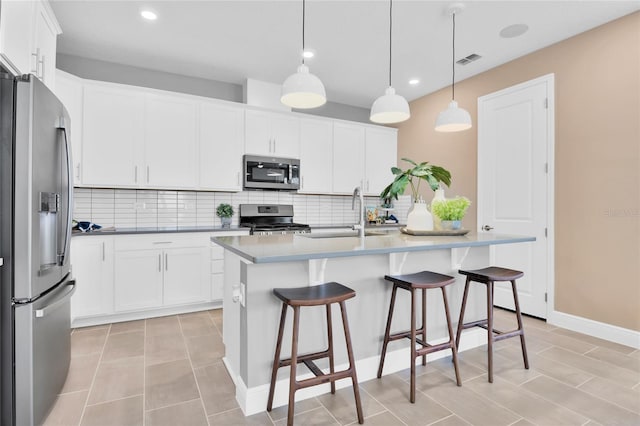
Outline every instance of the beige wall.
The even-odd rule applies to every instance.
[[[465,195],[476,202],[477,120],[477,98],[522,82],[551,73],[555,74],[556,127],[555,144],[555,259],[556,263],[555,310],[634,330],[640,330],[640,13],[634,13],[456,84],[456,99],[472,116],[475,128],[460,133],[442,134],[432,130],[438,114],[450,101],[450,87],[411,102],[412,119],[399,126],[399,158],[406,157],[443,166],[452,172],[453,182],[446,195]],[[476,229],[476,211],[473,207],[465,219],[465,227]],[[434,195],[425,190],[423,194],[428,201]]]

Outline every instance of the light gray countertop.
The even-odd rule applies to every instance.
[[[535,237],[526,236],[504,235],[489,233],[470,233],[464,236],[414,236],[403,234],[398,231],[391,231],[386,236],[368,236],[363,238],[350,236],[330,238],[311,238],[299,235],[245,236],[228,236],[212,237],[211,241],[253,263],[267,263],[354,256],[403,252],[433,250],[494,245],[535,241]]]
[[[195,226],[191,227],[152,227],[110,228],[102,228],[102,229],[89,232],[72,232],[72,237],[81,236],[100,236],[117,235],[140,234],[174,233],[193,233],[195,232],[210,233],[236,231],[250,232],[248,228],[235,226],[228,228],[205,226]]]

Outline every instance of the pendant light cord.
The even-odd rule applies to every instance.
[[[389,9],[389,87],[393,86],[392,85],[392,12],[393,0],[390,0]]]
[[[452,39],[452,100],[455,100],[455,35],[456,31],[455,30],[455,10],[452,14],[452,23],[453,21],[452,30],[452,34],[453,32]]]
[[[305,64],[305,14],[305,8],[306,4],[305,0],[303,0],[302,15],[302,64]]]

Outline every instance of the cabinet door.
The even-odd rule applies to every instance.
[[[82,317],[110,314],[113,310],[113,242],[111,238],[103,238],[92,236],[74,237],[71,242],[71,262],[73,269],[73,274],[77,283],[76,290],[71,299],[71,319]]]
[[[333,152],[333,192],[351,194],[356,186],[362,186],[364,174],[364,154],[365,134],[364,127],[357,125],[352,125],[341,123],[334,123]]]
[[[242,187],[241,175],[242,171],[242,159],[244,140],[244,113],[243,109],[209,104],[201,104],[200,109],[199,139],[200,151],[199,157],[200,167],[200,174],[199,185],[201,189],[240,191]]]
[[[273,154],[277,156],[292,158],[299,158],[300,152],[300,120],[296,117],[278,114],[273,114],[271,119],[273,144]]]
[[[26,74],[35,70],[36,62],[35,56],[32,56],[33,26],[33,11],[36,4],[32,1],[2,1],[0,4],[0,54],[4,62],[14,69],[12,70],[19,74]]]
[[[273,155],[273,140],[271,132],[271,114],[264,113],[259,111],[246,111],[245,116],[245,154],[264,155]]]
[[[119,250],[115,252],[114,269],[114,277],[115,281],[114,290],[114,306],[116,312],[129,311],[158,307],[162,306],[163,299],[162,294],[163,262],[161,250]]]
[[[365,158],[365,183],[364,185],[366,194],[378,196],[386,186],[390,184],[393,180],[394,176],[391,172],[391,167],[397,166],[397,139],[395,130],[367,128],[366,133]]]
[[[161,187],[165,188],[169,187],[194,189],[197,185],[197,162],[196,113],[196,104],[192,101],[169,97],[159,96],[148,96],[145,105],[145,146],[146,174],[144,182],[149,186]]]
[[[138,92],[91,85],[84,85],[84,111],[82,135],[82,183],[88,185],[113,187],[124,186],[137,186],[142,176],[142,171],[140,165],[143,131],[142,123],[143,117],[143,98]]]
[[[36,74],[49,88],[53,89],[55,85],[56,58],[57,30],[45,7],[42,2],[38,2],[36,8],[34,27],[35,27],[34,38],[35,46],[39,51],[39,55],[36,70]]]
[[[210,261],[209,257],[210,251],[208,247],[197,247],[193,248],[165,249],[164,254],[164,306],[209,301],[211,297],[210,274]]]
[[[70,117],[70,126],[68,134],[71,140],[73,164],[74,168],[74,186],[82,185],[81,176],[81,148],[82,126],[82,115],[83,111],[82,100],[82,81],[76,77],[59,70],[56,70],[56,82],[55,93],[64,105]]]
[[[300,122],[300,158],[301,182],[300,193],[330,193],[332,189],[332,156],[333,134],[333,123],[329,121],[312,120],[302,119]]]

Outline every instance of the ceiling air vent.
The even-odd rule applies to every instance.
[[[455,62],[458,64],[462,65],[466,65],[477,60],[481,58],[481,56],[477,54],[473,53],[475,54],[471,54]]]

